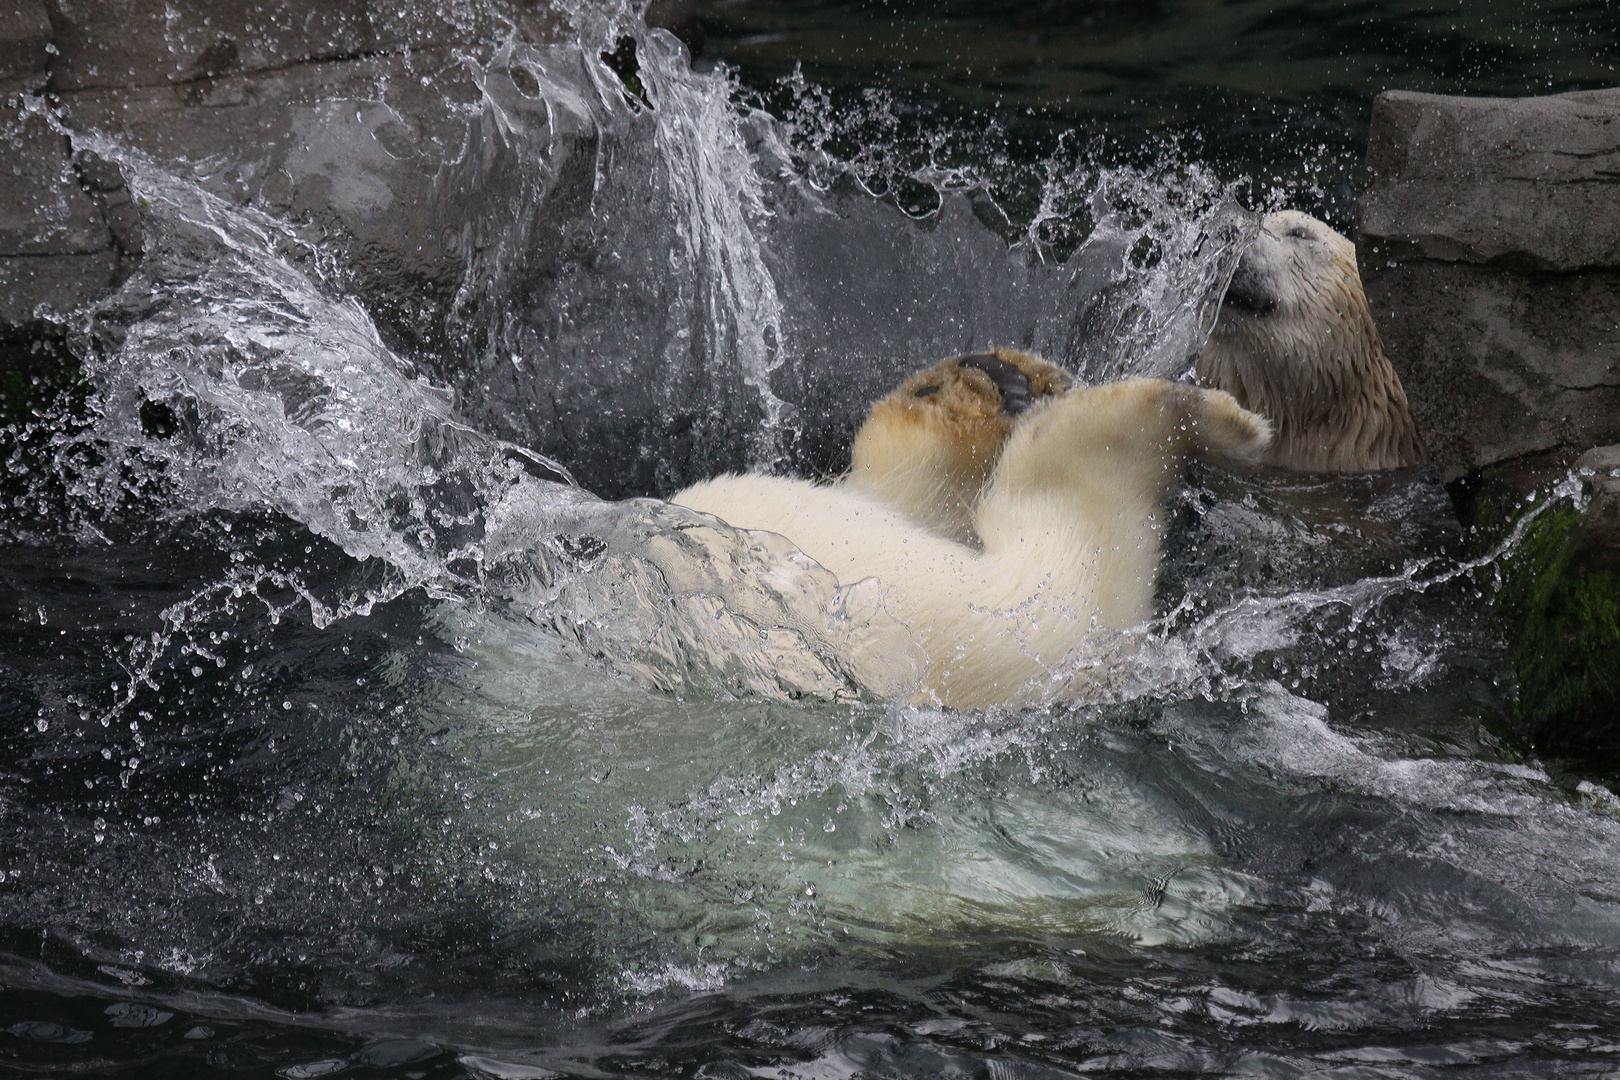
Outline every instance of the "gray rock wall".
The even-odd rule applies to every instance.
[[[1523,99],[1462,98],[1402,92],[1386,92],[1375,101],[1368,150],[1369,185],[1360,207],[1359,260],[1367,294],[1392,359],[1403,378],[1418,427],[1443,478],[1450,480],[1492,463],[1561,446],[1586,447],[1620,440],[1620,93],[1620,89]]]
[[[0,146],[11,168],[0,168],[0,343],[51,335],[54,319],[122,280],[140,250],[139,223],[118,170],[87,156],[71,159],[69,139],[45,117],[46,102],[71,129],[104,131],[160,161],[191,163],[194,173],[224,162],[208,179],[217,191],[279,211],[303,212],[364,254],[358,263],[376,279],[428,281],[427,291],[451,289],[465,264],[454,239],[423,216],[439,166],[459,146],[466,123],[457,108],[477,95],[456,50],[481,51],[513,34],[532,41],[555,41],[565,26],[546,0],[414,5],[390,0],[293,0],[273,5],[254,0],[11,0],[0,5]],[[370,104],[333,119],[337,98]]]

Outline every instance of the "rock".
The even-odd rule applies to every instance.
[[[1563,272],[1620,266],[1620,207],[1614,200],[1620,177],[1620,88],[1525,99],[1467,98],[1389,91],[1376,100],[1368,150],[1369,189],[1361,204],[1361,228],[1391,252],[1435,260]]]
[[[479,93],[464,67],[446,51],[418,50],[341,62],[301,64],[279,70],[221,76],[201,83],[76,91],[61,95],[63,118],[75,129],[99,130],[184,175],[190,173],[223,197],[310,225],[323,244],[347,252],[358,289],[384,322],[390,322],[389,304],[400,307],[408,338],[438,323],[467,266],[460,231],[443,220],[452,201],[438,186],[447,164],[459,158],[468,135],[467,107]],[[104,218],[122,247],[139,247],[137,216],[117,192],[105,197]],[[193,170],[191,162],[209,162],[205,170]]]
[[[505,39],[513,28],[530,41],[557,41],[566,32],[566,22],[546,3],[524,0],[478,5],[420,4],[397,0],[284,0],[275,4],[254,0],[46,0],[58,55],[51,67],[49,89],[59,92],[112,87],[128,88],[204,82],[223,76],[284,69],[298,64],[353,59],[420,48],[488,47]]]
[[[1610,476],[1620,475],[1620,445],[1610,445],[1591,449],[1580,455],[1574,463],[1576,469],[1582,471],[1590,469],[1596,474],[1606,474]]]
[[[0,95],[9,95],[21,90],[39,90],[45,83],[48,58],[47,48],[51,40],[51,27],[44,7],[40,0],[13,0],[0,5]]]
[[[56,320],[88,301],[99,291],[114,284],[119,264],[118,253],[109,249],[95,254],[0,257],[0,338],[32,336],[34,322]]]
[[[69,163],[67,138],[50,128],[43,116],[25,113],[0,126],[0,144],[4,144],[11,168],[0,168],[0,256],[86,254],[101,251],[109,246],[108,232],[92,199],[82,190]]]
[[[1615,558],[1620,530],[1620,501],[1610,483],[1620,486],[1620,479],[1606,474],[1620,470],[1620,447],[1606,447],[1580,455],[1567,447],[1486,467],[1452,488],[1461,517],[1469,529],[1471,555],[1489,557],[1475,581],[1493,591],[1501,628],[1512,655],[1514,725],[1529,747],[1554,755],[1574,755],[1583,760],[1620,753],[1620,570]],[[1592,496],[1583,513],[1566,495],[1571,470],[1585,478]]]
[[[1620,444],[1591,449],[1576,459],[1574,469],[1584,480],[1590,500],[1576,528],[1572,562],[1586,570],[1620,570]]]
[[[104,132],[180,175],[194,177],[228,199],[311,225],[317,241],[345,253],[357,275],[356,288],[386,326],[409,343],[443,323],[443,315],[467,268],[465,216],[447,172],[462,157],[481,92],[464,58],[518,35],[540,43],[564,38],[568,23],[544,0],[509,0],[477,5],[423,5],[394,0],[302,0],[274,5],[248,0],[47,0],[60,54],[49,76],[62,119],[72,130]],[[83,171],[83,182],[116,249],[129,256],[141,250],[139,218],[119,179]]]
[[[1620,355],[1613,344],[1620,315],[1620,89],[1523,99],[1461,98],[1401,92],[1384,93],[1375,101],[1368,151],[1369,185],[1360,205],[1359,262],[1368,298],[1392,360],[1401,373],[1419,430],[1442,477],[1448,481],[1495,462],[1564,445],[1580,447],[1620,440]]]
[[[159,85],[210,78],[234,72],[265,70],[313,60],[352,56],[378,48],[364,0],[309,0],[273,4],[244,0],[47,0],[59,55],[51,67],[50,89],[58,92],[98,87]]]
[[[36,321],[66,314],[114,281],[120,260],[96,200],[84,191],[68,158],[67,140],[36,113],[20,113],[0,124],[0,145],[6,146],[10,168],[0,168],[0,338],[27,337]]]

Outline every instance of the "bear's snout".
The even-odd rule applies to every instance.
[[[1256,245],[1250,244],[1240,257],[1232,275],[1221,307],[1253,315],[1263,315],[1272,312],[1278,305],[1277,289],[1273,276],[1256,251]]]

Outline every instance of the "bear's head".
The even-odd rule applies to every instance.
[[[1353,244],[1317,218],[1295,210],[1267,214],[1257,235],[1240,256],[1223,299],[1217,324],[1197,362],[1201,382],[1228,392],[1244,407],[1268,417],[1276,435],[1265,457],[1268,463],[1304,471],[1375,471],[1425,461],[1400,380],[1386,356],[1361,285]]]

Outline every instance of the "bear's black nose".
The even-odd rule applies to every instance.
[[[1222,302],[1222,306],[1254,315],[1263,315],[1275,310],[1278,301],[1269,273],[1258,266],[1251,245],[1238,260]]]
[[[991,378],[1001,394],[1003,411],[1009,415],[1017,415],[1029,408],[1031,401],[1028,379],[1022,371],[990,354],[973,354],[958,358],[959,366],[980,370]]]

